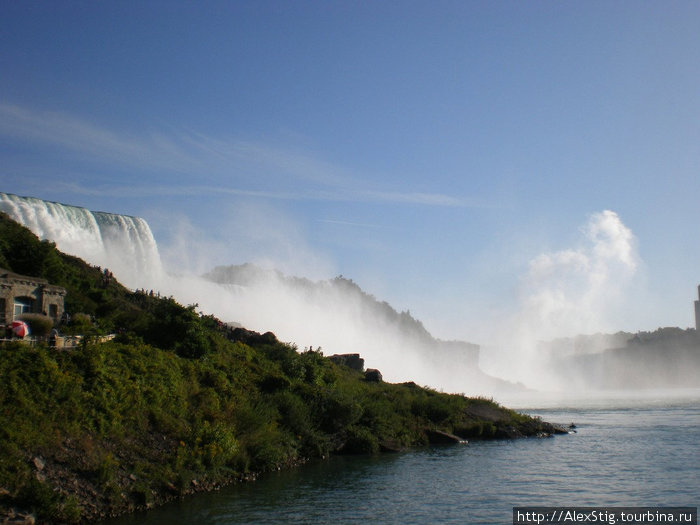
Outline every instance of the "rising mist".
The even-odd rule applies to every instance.
[[[570,381],[562,380],[561,370],[552,367],[551,352],[543,351],[547,341],[557,338],[597,332],[603,327],[613,329],[609,320],[617,318],[617,310],[625,307],[625,299],[635,278],[640,263],[635,237],[615,212],[607,210],[592,215],[581,231],[581,238],[575,247],[551,253],[542,253],[530,261],[526,274],[521,278],[517,310],[502,324],[508,328],[495,333],[489,346],[482,356],[482,362],[486,370],[494,374],[496,369],[506,378],[520,380],[532,388],[555,390],[571,387]]]
[[[532,260],[522,280],[517,312],[494,327],[492,340],[480,348],[472,343],[437,340],[419,321],[368,294],[349,278],[312,280],[283,274],[270,266],[241,265],[221,266],[202,272],[166,271],[148,224],[141,219],[89,211],[85,209],[0,193],[0,209],[35,232],[39,237],[53,240],[62,251],[80,256],[92,264],[110,268],[120,281],[133,288],[153,289],[184,304],[198,304],[198,310],[252,330],[274,332],[280,340],[295,344],[299,350],[320,347],[325,354],[360,353],[367,367],[380,369],[385,379],[392,382],[412,381],[447,391],[479,395],[498,396],[523,390],[523,386],[548,391],[671,386],[682,371],[663,373],[664,382],[655,382],[660,364],[654,349],[658,347],[679,354],[685,372],[683,386],[697,386],[698,348],[694,330],[672,340],[665,339],[624,350],[634,334],[588,337],[572,354],[571,334],[592,333],[614,318],[636,276],[640,263],[634,236],[615,212],[605,211],[592,215],[583,230],[580,243],[572,249],[542,254]],[[191,250],[184,238],[177,240],[175,253]],[[636,366],[638,379],[629,380],[629,371]],[[610,348],[624,349],[610,354]]]

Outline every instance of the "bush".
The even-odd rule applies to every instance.
[[[93,332],[93,324],[90,315],[83,313],[76,313],[73,314],[69,323],[67,331],[73,334],[87,334]]]
[[[341,452],[355,454],[375,454],[379,452],[379,445],[377,437],[370,432],[367,428],[353,426],[348,429],[346,442]]]
[[[31,334],[38,337],[45,337],[49,335],[54,325],[54,321],[49,317],[45,315],[36,313],[28,313],[20,315],[19,319],[27,323],[29,326]]]
[[[280,414],[282,424],[296,435],[303,435],[311,426],[311,416],[309,408],[301,398],[288,391],[281,391],[274,395],[273,400]]]
[[[19,492],[16,502],[20,505],[28,509],[32,509],[37,515],[41,522],[52,523],[77,523],[80,519],[80,508],[75,496],[70,495],[65,497],[53,490],[51,486],[32,477],[31,476]]]
[[[206,421],[202,426],[198,428],[195,434],[195,443],[198,456],[207,467],[218,467],[224,465],[233,461],[240,450],[240,444],[236,438],[232,427],[224,424],[217,424],[211,425]]]
[[[350,396],[336,391],[330,391],[322,400],[320,410],[322,429],[328,432],[336,432],[356,423],[362,417],[363,409],[361,405],[353,400]]]
[[[119,462],[114,457],[111,453],[106,453],[97,466],[96,472],[99,482],[104,485],[112,481],[115,476],[119,466]]]

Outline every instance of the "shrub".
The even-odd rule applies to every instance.
[[[363,413],[363,409],[361,405],[353,400],[350,396],[332,390],[321,402],[321,410],[322,428],[328,432],[336,432],[357,422],[361,417]]]
[[[447,401],[444,397],[431,395],[430,397],[423,397],[414,400],[411,406],[411,412],[417,416],[426,418],[434,423],[440,423],[450,416],[451,412]]]
[[[68,333],[75,334],[92,334],[94,331],[94,327],[90,315],[83,313],[76,313],[72,315],[69,323],[66,330]]]
[[[30,333],[38,337],[44,337],[48,336],[54,325],[54,321],[49,317],[45,315],[36,313],[27,313],[21,315],[19,319],[27,323],[30,329]]]
[[[53,490],[53,488],[48,484],[31,477],[27,481],[19,492],[16,503],[23,507],[33,510],[41,522],[52,523],[77,523],[80,519],[80,508],[75,497],[71,495],[66,497]]]
[[[353,454],[375,454],[379,452],[379,444],[376,436],[371,433],[367,428],[353,426],[348,429],[346,441],[344,446],[341,452]]]
[[[119,466],[119,462],[114,457],[111,453],[106,453],[97,466],[96,472],[99,482],[104,485],[112,481]]]
[[[279,392],[274,395],[273,400],[281,416],[281,424],[283,425],[296,435],[302,435],[311,427],[311,418],[309,408],[301,399],[288,390]]]
[[[217,467],[232,462],[235,458],[239,451],[240,447],[239,443],[234,434],[232,427],[220,423],[212,425],[205,421],[204,423],[196,432],[195,443],[197,448],[197,452],[206,466],[211,467]]]
[[[288,378],[280,374],[271,373],[262,378],[262,379],[259,383],[261,390],[268,393],[272,393],[285,390],[289,388],[291,384]]]
[[[250,459],[250,468],[256,471],[261,471],[268,470],[281,464],[290,457],[290,449],[278,429],[272,427],[268,427],[262,432],[250,437],[246,444],[246,451],[247,455]]]

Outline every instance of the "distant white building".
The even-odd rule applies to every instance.
[[[695,311],[695,325],[696,331],[700,332],[700,300],[699,300],[694,301]],[[698,286],[698,295],[699,299],[700,299],[700,286]]]

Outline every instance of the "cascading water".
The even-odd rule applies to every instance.
[[[156,243],[147,222],[142,218],[101,212],[93,212],[84,208],[46,201],[36,198],[19,196],[0,192],[0,210],[35,233],[38,237],[55,242],[58,248],[65,252],[82,258],[92,264],[109,268],[121,282],[131,287],[150,287],[155,278],[162,275],[161,262]]]

